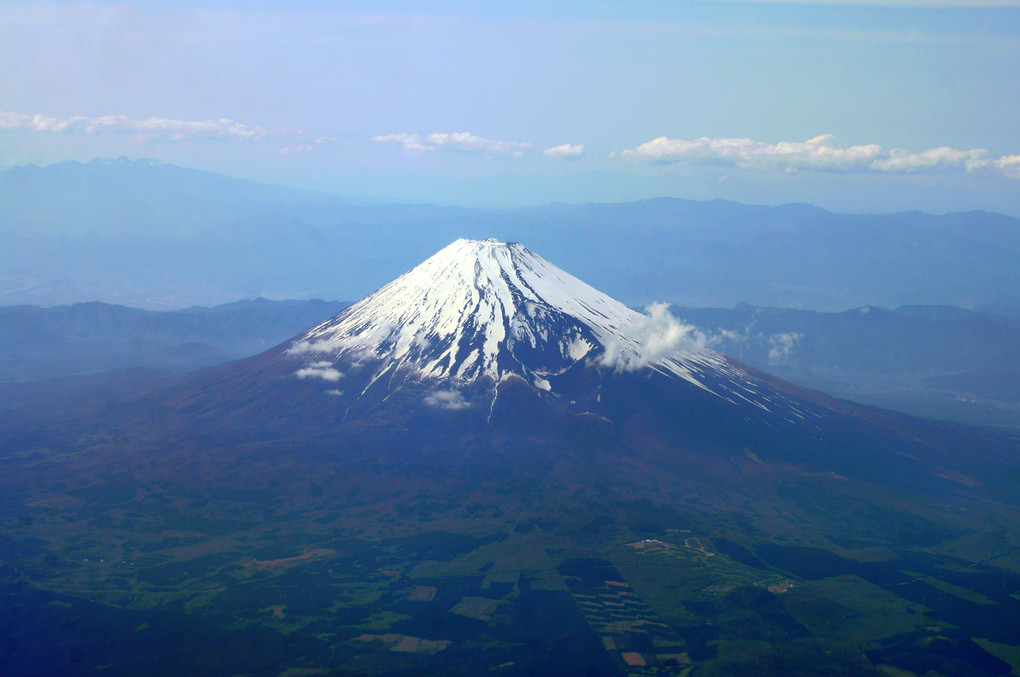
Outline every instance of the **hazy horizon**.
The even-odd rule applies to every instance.
[[[859,3],[797,2],[654,2],[623,8],[611,3],[345,3],[238,3],[221,0],[211,3],[0,3],[1,55],[10,66],[0,85],[0,168],[107,157],[147,158],[261,182],[386,201],[485,207],[523,207],[550,203],[623,202],[662,196],[773,205],[800,201],[841,213],[991,210],[1020,217],[1020,131],[1014,123],[1020,97],[1014,74],[1020,71],[1020,2],[955,0],[929,5],[900,0]]]
[[[66,164],[88,165],[92,163],[112,163],[120,161],[162,164],[182,169],[203,172],[216,176],[245,181],[268,187],[292,190],[302,193],[315,194],[325,198],[337,198],[342,204],[369,206],[414,206],[447,208],[471,210],[514,211],[525,209],[557,206],[618,205],[668,199],[699,203],[726,202],[755,207],[779,207],[803,205],[817,208],[835,214],[867,216],[893,215],[910,212],[919,212],[932,215],[962,214],[969,212],[987,212],[1020,218],[1020,212],[1014,213],[987,208],[957,209],[930,209],[912,208],[881,210],[842,210],[800,200],[750,201],[720,197],[689,198],[677,195],[656,194],[645,197],[624,198],[613,200],[592,199],[571,201],[554,199],[521,204],[491,205],[449,201],[429,200],[427,195],[418,200],[413,199],[401,200],[386,196],[353,194],[327,189],[317,189],[290,183],[248,178],[206,169],[196,166],[181,165],[148,157],[130,157],[122,155],[117,157],[109,156],[98,156],[84,160],[70,159],[40,164],[34,162],[14,165],[0,169],[0,174],[33,167],[44,169]]]

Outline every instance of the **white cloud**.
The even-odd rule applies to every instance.
[[[543,154],[552,158],[564,158],[571,159],[579,157],[584,153],[584,144],[571,144],[567,143],[549,148],[544,150]]]
[[[1006,175],[1012,178],[1020,179],[1020,154],[999,157],[995,162],[996,167]]]
[[[948,169],[963,169],[967,171],[973,171],[990,165],[993,161],[986,150],[978,149],[963,151],[947,147],[940,147],[923,151],[919,153],[912,153],[899,149],[889,150],[888,157],[875,161],[872,167],[880,171],[901,172],[934,171]]]
[[[300,379],[316,378],[320,378],[326,381],[335,382],[342,378],[344,374],[333,367],[331,362],[325,361],[311,363],[306,367],[295,372],[295,376]]]
[[[432,407],[449,410],[458,410],[466,408],[471,405],[464,399],[462,394],[458,391],[450,389],[451,390],[435,390],[428,394],[424,399],[425,404]]]
[[[0,111],[0,130],[21,130],[44,133],[81,133],[93,135],[108,133],[126,133],[135,134],[142,139],[158,138],[179,141],[203,138],[229,137],[244,139],[259,139],[271,134],[289,132],[294,130],[271,130],[257,126],[251,126],[226,118],[202,121],[183,120],[159,117],[152,117],[145,119],[135,119],[122,115],[108,115],[96,117],[74,116],[66,118],[59,118],[40,115],[30,115],[7,111]]]
[[[620,371],[632,371],[648,366],[663,358],[685,349],[704,349],[708,342],[708,337],[695,326],[681,322],[670,314],[667,303],[653,303],[646,308],[646,314],[635,324],[627,329],[627,337],[633,340],[633,344],[610,342],[599,359],[599,365],[613,368]]]
[[[72,125],[78,124],[87,121],[82,117],[75,117],[62,119],[38,115],[30,116],[14,112],[0,111],[0,130],[10,130],[25,129],[30,131],[56,133],[62,133],[70,130]]]
[[[372,141],[380,143],[397,143],[403,145],[406,149],[429,151],[434,150],[437,148],[425,144],[421,136],[416,134],[400,133],[401,134],[380,135],[372,137]]]
[[[948,147],[935,148],[915,153],[901,149],[886,149],[877,144],[846,146],[839,144],[833,135],[821,135],[803,142],[781,142],[774,144],[743,138],[718,138],[676,139],[660,137],[631,149],[622,150],[617,154],[623,158],[667,164],[676,163],[732,165],[747,169],[784,169],[788,171],[809,170],[833,172],[924,173],[948,171],[997,171],[1014,178],[1020,178],[1020,155],[995,157],[986,149],[959,150]]]
[[[311,144],[303,144],[299,143],[297,144],[288,144],[280,148],[278,151],[281,154],[297,153],[308,152],[314,150],[314,146]]]
[[[327,340],[320,340],[316,341],[299,341],[286,350],[288,354],[297,356],[308,353],[326,353],[334,351],[338,348],[336,342]]]
[[[405,133],[374,136],[372,140],[379,143],[397,143],[410,150],[431,151],[442,148],[455,150],[493,154],[505,154],[514,157],[520,157],[525,149],[529,148],[531,144],[527,142],[512,142],[489,139],[466,132],[456,133],[433,133],[426,136]]]
[[[785,361],[789,358],[795,345],[803,336],[803,334],[791,332],[773,334],[769,339],[770,348],[768,354],[769,363],[773,364]]]

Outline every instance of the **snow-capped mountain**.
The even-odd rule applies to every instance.
[[[126,606],[122,628],[137,627],[140,599],[152,624],[187,623],[195,612],[199,629],[222,617],[227,638],[240,620],[266,637],[351,674],[558,675],[591,672],[567,647],[602,657],[595,674],[689,674],[677,652],[691,642],[690,660],[704,673],[754,674],[766,628],[778,647],[773,665],[783,674],[815,674],[821,664],[843,674],[872,674],[857,634],[843,644],[847,620],[889,613],[897,622],[872,640],[904,665],[951,666],[943,674],[1005,674],[1010,667],[979,655],[972,636],[1020,646],[1016,576],[990,566],[1015,554],[1020,528],[1020,454],[1016,437],[924,420],[834,400],[712,353],[660,307],[642,315],[607,297],[516,244],[459,241],[335,318],[258,355],[204,370],[124,402],[104,402],[94,415],[44,419],[6,414],[0,482],[0,549],[45,587],[101,600],[104,633],[114,605]],[[723,636],[751,641],[747,666],[714,659],[708,640]],[[946,577],[987,597],[981,607],[922,583]],[[919,628],[928,604],[950,631]],[[281,625],[275,605],[300,613],[299,627]],[[394,652],[394,641],[412,647],[444,647],[430,653]],[[864,616],[855,598],[878,600]],[[780,661],[811,649],[810,662]],[[841,621],[828,630],[818,610]],[[223,673],[218,654],[205,674]],[[93,533],[93,538],[68,541],[69,532]],[[948,660],[975,655],[973,668]],[[657,646],[649,627],[669,632]]]
[[[722,374],[740,380],[744,370],[717,353],[699,345],[684,326],[667,317],[653,317],[639,313],[562,270],[520,244],[459,239],[411,270],[331,319],[298,336],[286,353],[298,362],[295,373],[328,377],[339,373],[334,363],[376,361],[377,376],[403,370],[421,377],[469,382],[487,378],[497,382],[513,373],[537,387],[550,390],[549,379],[583,363],[621,370],[649,367],[706,388]]]

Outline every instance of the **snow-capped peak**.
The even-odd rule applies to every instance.
[[[649,318],[563,271],[520,244],[458,239],[418,266],[337,315],[300,336],[288,350],[289,355],[310,360],[380,361],[382,371],[407,368],[422,376],[470,381],[485,377],[499,380],[508,373],[520,374],[537,386],[548,388],[547,377],[563,372],[581,360],[603,360],[611,357],[618,364],[639,364],[644,348],[641,329]],[[676,374],[695,382],[700,367],[726,362],[714,352],[691,347],[641,364]]]

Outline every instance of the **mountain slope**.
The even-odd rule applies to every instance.
[[[162,396],[131,425],[156,440],[177,424],[189,431],[199,427],[209,440],[345,435],[345,430],[400,420],[410,437],[392,444],[418,446],[423,441],[413,432],[422,426],[445,438],[449,433],[434,428],[437,410],[458,420],[453,437],[472,429],[476,439],[511,435],[551,416],[556,430],[570,420],[607,421],[613,446],[630,426],[648,427],[671,448],[677,439],[686,444],[734,451],[752,446],[759,456],[780,463],[805,464],[818,472],[828,471],[900,489],[923,486],[942,495],[971,494],[976,485],[968,472],[1002,460],[999,453],[954,458],[960,444],[951,426],[933,426],[902,416],[832,399],[767,375],[704,347],[670,316],[639,314],[566,273],[518,243],[458,240],[414,269],[325,322],[261,355],[220,367]],[[162,426],[153,430],[144,417],[158,413]],[[1002,498],[996,483],[977,483]],[[714,459],[699,460],[711,477]],[[948,463],[958,474],[943,472]]]
[[[144,655],[155,674],[246,674],[461,675],[879,675],[920,669],[955,676],[1008,674],[1008,647],[1020,647],[1020,507],[1020,442],[1013,436],[930,422],[842,402],[779,380],[694,344],[666,314],[636,314],[516,244],[460,241],[325,323],[257,356],[194,373],[186,380],[77,419],[28,424],[5,433],[0,480],[0,592],[14,601],[16,644],[9,665],[41,665],[61,674],[129,674]],[[209,638],[250,637],[248,653],[185,647],[188,635],[160,633],[176,660],[158,660],[164,644],[107,640],[109,627],[134,627],[132,639],[171,624],[205,628]],[[73,665],[17,627],[71,628],[86,646]],[[105,603],[79,624],[81,599]]]

